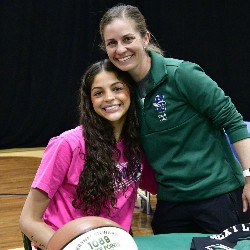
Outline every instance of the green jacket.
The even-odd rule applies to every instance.
[[[234,156],[226,137],[225,132],[229,135],[231,143],[249,137],[246,125],[243,121],[242,117],[237,111],[230,98],[224,94],[223,90],[196,64],[171,58],[166,58],[154,52],[150,52],[152,63],[150,73],[150,83],[143,103],[139,95],[137,100],[140,126],[141,141],[147,156],[155,172],[158,185],[158,199],[176,202],[196,201],[216,196],[236,189],[244,184],[241,165]]]

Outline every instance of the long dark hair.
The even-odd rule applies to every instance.
[[[82,83],[80,89],[80,102],[79,106],[80,116],[80,124],[82,125],[86,151],[84,155],[85,164],[79,179],[79,183],[76,190],[76,196],[72,203],[75,208],[81,208],[85,214],[92,215],[99,215],[104,207],[110,213],[110,205],[115,209],[117,201],[115,192],[119,190],[126,191],[126,185],[122,179],[122,174],[117,167],[121,153],[117,148],[114,134],[114,130],[110,122],[98,115],[94,110],[91,100],[91,87],[95,77],[99,73],[103,71],[113,72],[117,78],[126,84],[130,90],[131,102],[122,131],[122,138],[125,138],[125,147],[124,154],[125,160],[129,162],[125,170],[125,174],[132,177],[133,181],[137,181],[138,174],[141,170],[140,151],[138,135],[138,122],[136,112],[133,87],[134,82],[127,72],[124,72],[115,67],[107,58],[90,66],[85,73],[82,79]]]

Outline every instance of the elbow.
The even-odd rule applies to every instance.
[[[19,219],[19,227],[21,231],[21,232],[26,233],[24,232],[26,227],[25,224],[25,220],[22,215],[21,215]]]
[[[26,219],[24,215],[21,215],[19,219],[19,227],[21,232],[25,234],[28,234],[29,225],[30,223],[29,224],[27,217]]]

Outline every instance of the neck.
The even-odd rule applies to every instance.
[[[121,138],[121,133],[114,133],[116,142],[118,142]]]
[[[112,125],[114,129],[113,132],[114,130],[114,135],[117,143],[120,139],[121,139],[123,126],[125,121],[125,119],[123,120],[117,121],[112,123]]]
[[[117,142],[121,139],[121,135],[122,129],[118,129],[114,128],[114,134],[116,142]]]
[[[134,72],[129,72],[133,79],[137,82],[142,80],[148,73],[151,67],[151,57],[147,54],[149,53],[145,52],[145,57],[143,59],[143,63],[136,68]]]

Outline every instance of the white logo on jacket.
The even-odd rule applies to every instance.
[[[166,102],[164,100],[164,95],[156,95],[155,98],[155,103],[154,101],[153,105],[155,108],[155,109],[158,113],[158,117],[160,121],[165,121],[167,120],[167,116],[165,112],[166,112]]]

